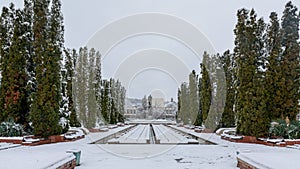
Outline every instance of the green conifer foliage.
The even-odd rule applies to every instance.
[[[210,82],[210,78],[208,70],[210,70],[210,65],[211,63],[209,55],[205,52],[203,56],[202,64],[200,65],[202,77],[201,93],[200,98],[201,102],[201,106],[202,110],[201,109],[202,114],[202,118],[204,122],[207,119],[211,104],[212,94],[212,87]]]
[[[190,119],[192,124],[194,124],[196,122],[199,110],[199,106],[198,89],[198,76],[196,74],[195,70],[194,70],[190,73],[189,78],[189,111],[188,118]]]
[[[235,95],[234,85],[233,64],[233,57],[231,53],[230,55],[230,51],[226,51],[220,58],[222,65],[226,78],[226,101],[224,109],[224,111],[222,114],[222,118],[220,122],[220,127],[231,127],[235,126],[235,115],[233,110],[235,99],[234,95]]]
[[[53,7],[51,11],[50,22],[48,22],[49,10],[48,12],[49,1],[43,0],[34,0],[34,21],[33,25],[34,41],[33,43],[35,55],[34,60],[36,64],[36,73],[37,89],[31,111],[31,118],[34,129],[34,133],[39,136],[46,137],[52,135],[61,134],[62,130],[61,126],[59,124],[60,117],[59,110],[59,103],[61,98],[60,93],[60,67],[59,62],[61,58],[62,51],[61,50],[63,40],[61,38],[60,19],[56,20],[57,15],[56,10],[60,3],[58,1],[52,3]]]
[[[265,25],[262,19],[257,20],[255,11],[253,9],[249,12],[246,8],[238,11],[238,22],[235,31],[236,38],[235,42],[236,46],[235,49],[235,56],[237,64],[237,76],[238,80],[237,93],[237,131],[239,134],[250,135],[259,137],[267,135],[270,123],[269,115],[266,109],[266,95],[264,73],[264,50],[263,36],[265,28]]]
[[[266,39],[267,43],[266,46],[267,61],[266,68],[267,66],[266,77],[266,85],[265,85],[267,97],[267,110],[270,114],[270,118],[274,120],[282,117],[285,111],[282,106],[283,105],[284,105],[283,95],[285,92],[282,87],[279,87],[284,85],[284,79],[282,78],[280,65],[282,56],[280,26],[278,18],[276,13],[272,12],[270,16],[270,23],[267,28]]]
[[[282,106],[282,115],[281,113],[282,118],[289,117],[289,119],[294,119],[299,112],[299,90],[300,84],[299,80],[300,76],[299,61],[300,57],[299,56],[300,48],[298,40],[299,40],[299,20],[300,20],[298,11],[297,7],[290,2],[288,2],[285,7],[285,9],[283,13],[281,27],[282,25],[282,39],[281,43],[283,51],[282,58],[280,66],[281,66],[281,74],[284,82],[280,84],[281,91],[284,91],[283,98],[284,102]]]
[[[8,81],[10,75],[9,70],[9,64],[10,46],[11,48],[10,43],[12,40],[14,30],[14,26],[13,26],[15,14],[14,4],[10,4],[10,8],[4,7],[3,7],[0,19],[0,57],[1,78],[0,99],[0,112],[1,110],[0,117],[0,122],[6,121],[7,120],[9,115],[5,107],[6,98],[6,94],[9,89],[10,85]]]
[[[8,60],[7,65],[7,70],[9,73],[5,83],[8,83],[9,85],[5,94],[5,100],[4,109],[10,118],[14,119],[15,122],[21,124],[28,124],[28,119],[29,107],[27,101],[27,95],[26,88],[27,84],[26,63],[26,56],[28,55],[28,51],[26,50],[27,40],[25,35],[27,33],[23,26],[24,26],[24,21],[23,12],[20,10],[16,10],[16,14],[14,24],[14,31],[9,52]]]

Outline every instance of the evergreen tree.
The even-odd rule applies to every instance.
[[[110,115],[109,119],[110,119],[109,123],[112,124],[116,124],[117,119],[116,118],[116,113],[117,115],[115,104],[115,102],[112,98],[110,101],[110,106],[111,104],[110,109]]]
[[[48,21],[48,13],[49,15],[48,7],[50,2],[46,0],[35,0],[33,9],[34,11],[34,21],[33,26],[34,40],[33,44],[35,55],[34,60],[36,64],[36,73],[37,89],[33,104],[31,108],[31,118],[34,129],[34,133],[38,136],[47,137],[51,135],[60,134],[62,130],[59,124],[59,120],[60,118],[59,113],[60,91],[60,68],[59,63],[61,56],[61,50],[62,40],[61,31],[60,26],[61,28],[60,22],[56,20],[57,15],[55,11],[58,7],[53,7],[50,19],[50,24]],[[57,3],[53,2],[53,6],[57,5]]]
[[[96,98],[95,82],[95,72],[96,68],[95,64],[96,56],[96,52],[94,48],[91,48],[88,54],[88,63],[87,68],[88,72],[87,79],[87,106],[87,119],[88,119],[87,123],[87,127],[90,128],[95,127],[97,110]]]
[[[10,84],[5,92],[5,99],[4,110],[9,117],[10,118],[14,119],[15,122],[21,124],[28,124],[28,117],[29,109],[27,101],[27,95],[26,88],[27,84],[26,82],[27,78],[26,69],[26,57],[29,53],[26,49],[27,40],[25,35],[27,34],[26,29],[24,29],[24,19],[23,12],[18,9],[16,13],[14,24],[14,31],[9,52],[8,60],[7,65],[7,70],[9,73],[5,80],[8,80],[4,83]]]
[[[48,78],[53,79],[50,83],[52,85],[50,94],[52,95],[53,99],[52,103],[52,107],[56,109],[53,110],[60,110],[60,102],[63,107],[63,111],[58,111],[60,118],[60,122],[67,120],[62,120],[69,116],[68,115],[69,111],[67,105],[68,105],[68,101],[66,97],[66,78],[63,82],[64,87],[63,92],[61,86],[62,78],[57,78],[62,76],[61,73],[61,62],[63,58],[64,38],[64,34],[63,17],[61,11],[61,4],[60,0],[52,0],[52,5],[48,24],[49,24],[48,36],[49,40],[48,46],[49,58],[46,59],[51,61],[47,66],[49,66],[49,70],[52,71]],[[68,128],[68,125],[65,124],[63,127],[65,132]],[[63,68],[65,73],[63,74],[66,75],[65,69]]]
[[[299,109],[299,86],[300,88],[299,81],[299,59],[299,55],[300,49],[298,39],[299,41],[299,20],[300,20],[297,7],[290,2],[288,2],[285,7],[285,9],[283,13],[281,27],[282,25],[282,39],[281,43],[283,50],[281,65],[281,69],[282,69],[281,73],[284,80],[284,84],[280,85],[281,91],[285,91],[283,95],[283,100],[285,101],[282,106],[282,110],[286,110],[281,114],[282,118],[289,117],[289,119],[294,119],[299,112],[298,107]]]
[[[146,95],[144,95],[144,97],[142,99],[142,106],[144,110],[144,111],[148,109],[148,101]]]
[[[181,90],[180,88],[181,93],[180,102],[181,102],[180,104],[181,108],[180,110],[180,114],[178,114],[178,119],[179,117],[184,124],[188,124],[189,122],[189,115],[188,117],[189,109],[189,88],[187,83],[183,83],[182,85],[181,83]]]
[[[119,114],[119,109],[123,109],[121,110],[125,112],[124,108],[119,108],[119,92],[122,89],[114,89],[119,85],[117,81],[115,84],[114,80],[109,81],[101,79],[101,57],[100,53],[95,51],[93,48],[88,51],[87,47],[83,47],[85,48],[80,48],[75,70],[75,74],[73,86],[73,94],[76,112],[78,113],[82,125],[88,128],[98,127],[100,124],[109,123],[110,121],[111,99],[114,99],[114,108],[118,113],[116,113],[114,118],[118,119]]]
[[[110,91],[109,89],[110,97],[109,96],[110,104],[110,124],[116,124],[118,114],[117,109],[117,104],[118,100],[117,95],[117,88],[115,80],[112,77],[109,82],[110,86]]]
[[[26,62],[27,82],[27,87],[26,91],[28,96],[27,101],[29,105],[30,108],[32,105],[34,94],[36,90],[36,86],[35,69],[36,65],[34,62],[33,57],[34,59],[33,46],[33,39],[34,41],[33,34],[33,1],[31,0],[24,0],[24,10],[23,8],[24,23],[23,28],[25,29],[26,33],[24,36],[25,36],[27,41],[26,43],[26,47],[25,47],[28,53],[26,56]]]
[[[211,104],[212,92],[212,87],[210,82],[210,78],[208,70],[210,70],[210,66],[211,62],[208,54],[205,52],[203,56],[202,64],[200,64],[202,77],[201,93],[200,98],[201,102],[201,106],[202,110],[201,109],[202,114],[202,118],[204,122],[205,121],[208,115],[210,108]]]
[[[80,48],[79,51],[78,58],[76,63],[74,80],[73,87],[74,88],[73,92],[73,96],[75,109],[78,114],[79,120],[81,124],[82,125],[86,127],[87,123],[87,103],[87,78],[88,72],[87,68],[88,62],[88,50],[85,46],[85,48]]]
[[[241,125],[246,121],[247,115],[244,111],[245,101],[246,103],[246,97],[247,89],[245,85],[250,82],[248,81],[246,72],[243,72],[244,68],[246,65],[245,57],[245,53],[247,53],[247,48],[244,42],[246,38],[245,34],[246,32],[246,20],[248,20],[248,11],[245,9],[240,9],[237,14],[238,22],[234,31],[236,37],[235,38],[235,42],[234,55],[237,66],[236,69],[237,82],[236,87],[237,90],[236,103],[237,125],[237,132],[241,132],[246,129]]]
[[[267,91],[267,110],[270,114],[270,118],[274,120],[282,117],[285,111],[282,107],[283,104],[284,106],[283,94],[287,91],[282,91],[284,87],[279,87],[284,85],[284,80],[281,75],[281,69],[280,65],[282,52],[281,45],[281,39],[280,26],[278,18],[276,13],[272,12],[270,16],[270,25],[268,25],[266,36],[267,40],[266,49],[267,49],[266,54],[268,55],[267,59],[267,63],[266,68],[267,66],[266,75],[266,83],[265,87]]]
[[[181,119],[179,119],[179,117],[181,113],[181,99],[182,95],[181,97],[181,92],[180,88],[178,88],[177,95],[177,100],[178,98],[177,105],[178,109],[176,113],[176,119],[177,123],[179,123]]]
[[[75,107],[76,111],[79,115],[79,119],[81,120],[81,124],[86,127],[89,128],[97,127],[103,120],[101,110],[102,112],[102,101],[103,97],[102,96],[103,92],[101,76],[101,57],[100,53],[95,51],[92,47],[89,51],[87,47],[83,47],[85,48],[80,48],[79,53],[78,59],[75,70],[75,76],[73,85],[74,91],[73,89]]]
[[[148,97],[148,108],[151,109],[152,107],[152,96],[150,94]]]
[[[191,121],[193,125],[196,122],[199,110],[199,106],[198,89],[198,76],[196,74],[195,70],[194,70],[190,73],[189,78],[189,110],[188,117]]]
[[[109,90],[110,90],[109,88],[110,84],[109,86],[109,81],[105,80],[103,80],[103,87],[101,93],[101,113],[106,123],[109,123],[110,121],[110,95]]]
[[[232,54],[231,55],[229,50],[225,52],[224,53],[220,58],[220,60],[222,64],[223,70],[225,74],[226,80],[226,101],[224,109],[224,113],[223,111],[222,116],[219,127],[231,127],[235,126],[235,115],[233,110],[234,102],[235,102],[234,99],[235,92],[234,85],[233,65]]]
[[[101,68],[101,55],[99,51],[97,52],[96,53],[96,61],[95,80],[95,95],[96,99],[97,113],[96,117],[97,115],[96,123],[99,124],[103,122],[101,121],[105,121],[104,120],[101,113],[101,91],[102,85]]]
[[[237,131],[239,134],[250,135],[259,137],[267,135],[270,123],[269,115],[266,110],[266,94],[264,86],[264,58],[264,42],[263,36],[265,25],[262,19],[256,20],[256,14],[254,10],[250,10],[250,14],[247,10],[243,9],[238,11],[238,22],[236,26],[235,33],[236,37],[235,44],[236,44],[235,51],[235,55],[237,63],[237,72],[238,82],[237,91],[238,89],[237,98]]]
[[[68,99],[68,103],[70,126],[75,127],[80,127],[81,125],[78,121],[73,98],[73,81],[75,77],[74,77],[76,61],[77,57],[78,57],[75,49],[71,50],[73,51],[67,50],[64,51],[64,52],[66,56],[66,60],[65,64],[66,70],[66,94]]]
[[[153,111],[152,98],[151,93],[148,97],[148,112],[150,116],[153,116]]]
[[[61,84],[60,88],[61,92],[60,94],[62,98],[61,99],[59,104],[60,108],[59,107],[60,119],[60,124],[63,128],[63,132],[67,132],[67,130],[69,127],[69,117],[70,113],[69,106],[69,101],[67,87],[67,70],[65,66],[65,62],[66,58],[65,58],[66,56],[64,55],[60,67],[61,65],[61,78],[60,80]]]
[[[210,63],[205,65],[210,69],[207,69],[207,72],[209,72],[209,77],[210,81],[211,91],[210,101],[211,105],[209,105],[209,112],[205,121],[205,126],[207,129],[214,130],[218,127],[221,117],[222,114],[224,110],[225,102],[226,89],[225,86],[226,83],[224,71],[222,70],[222,66],[219,60],[219,54],[215,55],[212,55],[209,61],[209,62]]]
[[[111,124],[115,124],[118,122],[123,122],[124,120],[123,114],[124,114],[125,93],[125,89],[124,88],[119,81],[115,81],[112,77],[109,82],[110,86],[109,94],[110,106],[110,118],[109,116],[110,122]],[[147,105],[144,105],[146,109],[148,108],[147,103],[148,105],[147,99],[143,102]],[[145,97],[146,99],[146,96]]]
[[[202,108],[201,94],[202,78],[198,78],[198,102],[199,104],[197,117],[195,122],[194,125],[199,126],[201,126],[203,121]]]
[[[125,107],[126,91],[125,87],[121,86],[120,101],[120,114],[118,118],[118,122],[124,122]]]
[[[14,4],[10,4],[10,8],[4,7],[3,7],[0,19],[0,54],[1,78],[0,99],[0,112],[1,110],[0,117],[0,122],[7,120],[8,116],[9,116],[7,111],[5,109],[5,105],[6,99],[5,101],[6,96],[6,92],[9,90],[10,84],[8,83],[8,79],[10,75],[9,68],[9,63],[10,47],[13,35],[14,30],[13,26],[14,22],[15,14]]]

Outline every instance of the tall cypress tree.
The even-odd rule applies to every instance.
[[[33,100],[33,96],[36,89],[35,69],[36,65],[34,62],[33,57],[34,59],[33,46],[33,1],[31,0],[24,0],[24,7],[23,11],[24,15],[24,20],[25,24],[23,26],[26,32],[26,34],[25,36],[27,40],[26,47],[26,49],[28,53],[26,56],[26,62],[27,82],[27,94],[28,96],[27,101],[29,105],[29,107],[31,107]]]
[[[234,99],[235,92],[234,88],[234,84],[233,65],[233,57],[229,50],[225,52],[224,53],[220,58],[225,75],[226,79],[226,100],[224,110],[220,123],[219,127],[231,127],[235,126],[235,116],[234,111],[233,109],[235,100]]]
[[[205,64],[206,70],[209,75],[205,75],[209,77],[209,84],[211,87],[211,92],[210,97],[209,97],[205,99],[210,99],[211,106],[207,104],[209,100],[206,100],[207,108],[209,112],[206,119],[205,120],[205,127],[211,130],[215,130],[218,126],[222,115],[225,103],[225,96],[223,100],[223,98],[226,94],[226,90],[225,85],[226,81],[224,72],[221,67],[222,67],[221,63],[219,61],[219,54],[215,55],[212,55],[208,63]],[[208,91],[204,91],[207,92],[208,95]]]
[[[180,94],[181,92],[180,103],[180,111],[177,118],[185,124],[188,124],[189,122],[189,115],[188,117],[189,109],[189,91],[188,84],[186,83],[182,83],[181,85]]]
[[[198,107],[199,105],[198,110],[198,112],[196,120],[194,124],[194,125],[199,126],[201,126],[203,122],[202,107],[201,94],[202,90],[201,92],[202,80],[202,78],[200,78],[202,77],[198,78],[198,104],[199,102]]]
[[[282,109],[285,110],[282,114],[282,118],[289,117],[290,120],[294,120],[298,112],[299,104],[299,90],[300,84],[299,80],[300,76],[299,67],[299,59],[300,59],[299,55],[300,49],[298,41],[299,39],[299,20],[300,20],[297,7],[290,2],[288,2],[285,7],[285,9],[283,13],[281,27],[282,25],[282,39],[281,43],[283,50],[281,65],[282,71],[281,70],[282,76],[284,80],[284,84],[280,85],[280,87],[284,93],[283,98],[285,102],[282,106]]]
[[[177,93],[177,97],[178,101],[177,99],[177,105],[178,109],[177,110],[176,117],[177,123],[180,122],[179,117],[181,113],[181,92],[180,88],[178,88]]]
[[[48,22],[48,14],[49,0],[35,0],[33,10],[34,8],[34,21],[33,25],[34,41],[33,43],[35,55],[34,60],[36,64],[36,73],[37,89],[31,111],[31,117],[35,135],[38,135],[44,137],[61,133],[61,126],[59,126],[59,122],[60,116],[59,116],[60,86],[60,68],[59,63],[61,55],[61,34],[59,26],[60,21],[56,20],[57,15],[55,9],[52,9],[51,13],[50,22]],[[53,1],[53,8],[59,8],[54,6],[58,4]]]
[[[52,85],[51,90],[48,94],[52,96],[52,109],[53,107],[55,111],[60,109],[60,104],[62,101],[62,97],[61,92],[62,94],[61,81],[61,66],[60,62],[61,62],[63,58],[64,38],[64,34],[63,17],[61,11],[61,1],[59,0],[52,0],[52,4],[51,9],[50,16],[48,24],[49,24],[48,36],[49,40],[48,47],[48,52],[47,56],[50,57],[46,59],[50,61],[47,65],[52,73],[49,73],[49,77],[47,78],[51,79],[50,84]],[[63,111],[59,114],[60,118],[66,116]],[[53,112],[53,116],[56,116],[55,112]]]
[[[101,55],[98,51],[96,54],[96,62],[95,79],[95,93],[97,109],[97,121],[98,121],[97,123],[103,122],[104,121],[103,117],[101,113],[101,90],[102,84],[101,67]]]
[[[120,100],[121,98],[120,105],[120,114],[118,118],[119,123],[120,122],[124,122],[125,107],[126,94],[126,90],[124,86],[122,86],[121,89]]]
[[[88,94],[87,90],[88,86],[88,77],[89,73],[88,68],[89,64],[88,63],[88,51],[87,47],[85,47],[79,49],[79,55],[78,60],[76,66],[76,70],[75,81],[74,85],[75,89],[74,93],[75,93],[76,106],[76,110],[79,114],[79,118],[80,122],[83,126],[88,127],[88,110],[86,105],[88,104]]]
[[[109,123],[110,121],[110,103],[109,94],[110,96],[109,89],[109,85],[110,87],[109,81],[105,80],[103,80],[103,88],[101,90],[101,113],[106,123]]]
[[[4,7],[3,7],[0,19],[0,54],[1,78],[0,99],[0,112],[1,110],[0,116],[0,120],[1,122],[7,120],[8,116],[8,112],[5,110],[6,94],[10,85],[8,82],[8,79],[10,75],[9,70],[9,57],[10,43],[12,40],[13,34],[14,14],[14,4],[10,4],[10,8]]]
[[[202,64],[200,65],[201,69],[202,79],[201,92],[201,96],[200,96],[202,112],[203,120],[204,121],[206,120],[210,109],[212,94],[212,87],[210,82],[210,78],[208,70],[210,70],[210,66],[211,62],[208,54],[205,52],[203,56]]]
[[[14,31],[9,52],[7,67],[7,71],[9,72],[9,76],[7,76],[6,81],[9,85],[5,93],[5,102],[4,109],[10,118],[13,118],[15,122],[22,124],[28,124],[28,119],[29,107],[27,101],[27,95],[26,88],[27,84],[26,63],[26,57],[30,53],[26,50],[27,40],[25,36],[27,32],[24,28],[25,25],[23,11],[17,9],[14,24]]]
[[[258,136],[266,136],[267,134],[270,122],[268,114],[266,111],[266,94],[264,86],[264,50],[263,36],[264,30],[264,23],[262,19],[256,20],[256,14],[253,8],[250,12],[244,9],[238,11],[238,22],[236,26],[235,33],[236,37],[235,42],[236,46],[234,51],[237,64],[237,76],[238,80],[237,93],[237,132],[240,134]]]
[[[75,127],[80,127],[81,125],[78,121],[73,98],[73,84],[75,67],[77,57],[78,57],[75,49],[72,50],[65,50],[66,59],[65,68],[66,66],[67,76],[67,86],[66,86],[68,102],[68,106],[70,113],[69,118],[70,122],[70,126]]]
[[[284,85],[284,82],[280,72],[281,72],[280,64],[281,60],[282,51],[281,46],[281,39],[280,26],[278,18],[276,13],[272,12],[270,16],[270,22],[271,22],[268,26],[266,35],[267,41],[266,47],[267,61],[266,68],[267,66],[266,75],[266,83],[265,87],[267,91],[267,103],[268,105],[267,110],[270,114],[270,118],[274,120],[282,117],[285,110],[281,107],[284,103],[283,97],[282,96],[285,92],[286,91],[282,91],[283,87],[279,87]]]
[[[88,119],[87,123],[87,127],[90,128],[95,127],[96,119],[96,112],[98,111],[97,109],[95,87],[95,73],[96,69],[95,67],[95,63],[96,55],[95,57],[96,52],[94,48],[91,48],[88,55],[88,63],[87,67],[88,72],[87,79],[87,104],[84,106],[87,106],[87,119]]]
[[[117,119],[116,118],[117,111],[116,110],[115,103],[114,99],[110,99],[110,109],[109,113],[110,111],[109,119],[110,119],[109,123],[112,124],[116,124]]]
[[[236,62],[237,66],[236,70],[237,80],[237,91],[236,102],[237,124],[237,132],[242,134],[247,126],[243,125],[248,117],[246,112],[244,112],[246,99],[247,87],[246,85],[251,82],[248,79],[248,72],[244,71],[245,67],[247,66],[245,53],[246,54],[248,49],[245,43],[244,43],[246,39],[245,33],[246,35],[246,20],[248,20],[248,12],[246,9],[242,9],[238,11],[237,15],[238,21],[234,30],[235,36],[235,42],[234,55]],[[249,125],[251,124],[246,124]]]
[[[196,74],[195,70],[194,70],[190,73],[189,78],[189,112],[188,116],[192,123],[193,125],[196,122],[199,110],[199,106],[198,89],[198,76]]]
[[[255,26],[255,36],[252,49],[253,53],[255,57],[255,67],[256,67],[253,86],[254,90],[253,104],[254,106],[253,111],[256,121],[257,128],[254,127],[252,130],[252,135],[259,137],[264,137],[268,136],[269,129],[271,120],[270,119],[270,112],[267,111],[267,95],[265,73],[266,54],[265,47],[265,32],[266,24],[265,24],[263,19],[261,18],[256,21],[255,18],[252,21]],[[253,13],[255,13],[254,10]],[[251,12],[250,15],[251,17]]]

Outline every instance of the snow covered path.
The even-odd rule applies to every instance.
[[[227,149],[229,148],[212,145],[190,145],[174,146],[154,144],[142,145],[126,145],[117,144],[113,145],[101,145],[97,148],[90,148],[84,152],[82,159],[82,163],[77,169],[98,169],[96,168],[107,169],[121,168],[128,169],[184,169],[197,169],[201,168],[206,169],[236,169],[236,158],[233,151]]]

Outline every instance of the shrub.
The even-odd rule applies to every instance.
[[[296,121],[292,121],[288,126],[284,120],[278,120],[278,124],[272,125],[269,131],[269,136],[272,138],[276,138],[280,137],[286,139],[299,139],[300,137],[300,122]]]
[[[2,122],[0,125],[0,136],[3,137],[7,137],[22,136],[24,132],[23,127],[22,125],[14,123],[13,121],[10,121],[6,122]]]

